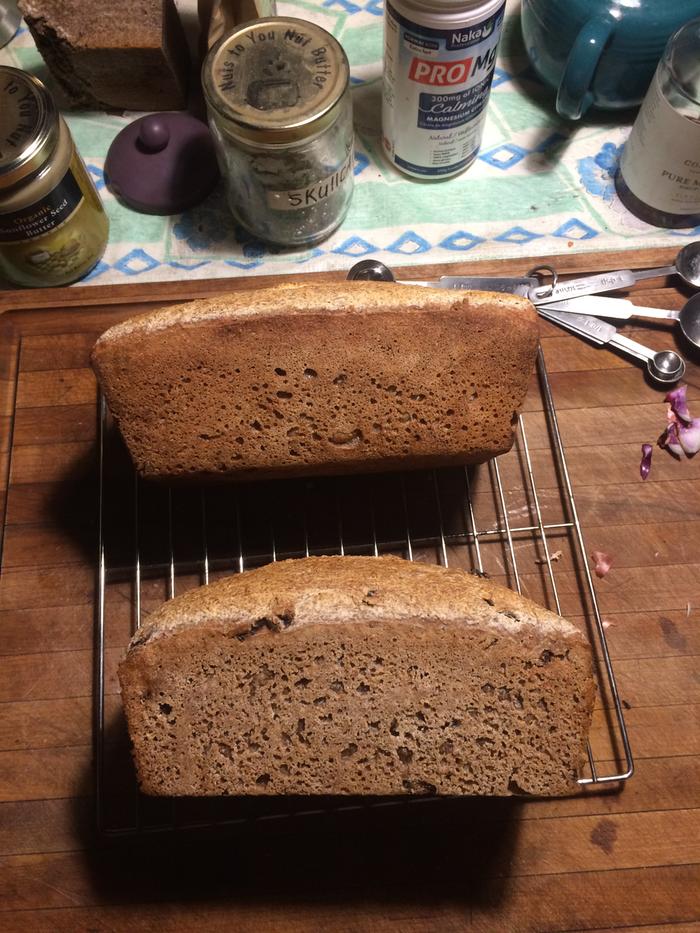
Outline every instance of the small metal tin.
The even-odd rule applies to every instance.
[[[340,45],[327,31],[312,23],[289,17],[270,17],[247,24],[221,39],[209,52],[203,68],[203,83],[210,123],[232,213],[239,222],[257,237],[286,246],[308,245],[327,237],[343,220],[353,191],[353,133],[348,61]]]

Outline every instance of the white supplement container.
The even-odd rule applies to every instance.
[[[505,0],[431,0],[419,3],[413,0],[386,0],[384,47],[384,72],[382,130],[384,148],[393,165],[411,176],[426,179],[445,178],[462,172],[474,161],[479,149],[504,14]]]

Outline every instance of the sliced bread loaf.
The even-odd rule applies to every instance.
[[[379,283],[343,282],[323,285],[289,285],[238,293],[152,312],[113,327],[98,340],[91,360],[138,470],[147,477],[227,477],[243,479],[382,470],[480,462],[504,452],[512,446],[514,416],[523,401],[534,362],[538,338],[537,316],[529,301],[512,295],[459,292]]]
[[[118,672],[141,789],[152,795],[351,794],[431,793],[467,795],[562,795],[574,791],[585,750],[595,692],[589,643],[572,624],[505,588],[465,572],[388,557],[320,557],[274,563],[189,592],[163,605],[136,634]]]

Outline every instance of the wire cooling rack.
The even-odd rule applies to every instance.
[[[417,472],[191,488],[142,483],[136,476],[102,398],[99,404],[99,536],[94,709],[96,802],[98,830],[109,837],[235,824],[378,806],[404,806],[426,798],[365,799],[288,798],[158,799],[138,795],[114,669],[132,633],[152,609],[186,589],[275,560],[321,554],[398,554],[410,560],[430,561],[486,574],[576,622],[587,631],[595,652],[599,696],[581,785],[609,785],[631,777],[633,763],[620,700],[588,562],[544,360],[540,350],[537,365],[537,392],[528,395],[530,411],[518,419],[515,445],[509,453],[481,466]]]

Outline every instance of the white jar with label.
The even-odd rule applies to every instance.
[[[700,224],[700,18],[696,18],[681,27],[669,40],[624,149],[615,182],[619,198],[629,210],[646,222],[663,227],[692,227]]]
[[[347,213],[353,190],[353,126],[349,84],[349,64],[342,48],[328,32],[312,23],[289,17],[273,17],[256,20],[223,37],[209,52],[203,67],[203,83],[209,118],[231,211],[243,227],[265,241],[285,246],[308,246],[329,236],[339,225]]]
[[[476,158],[480,145],[505,9],[505,0],[390,0],[386,0],[385,15],[382,133],[385,152],[395,166],[412,177],[435,179],[450,177],[467,169]]]

